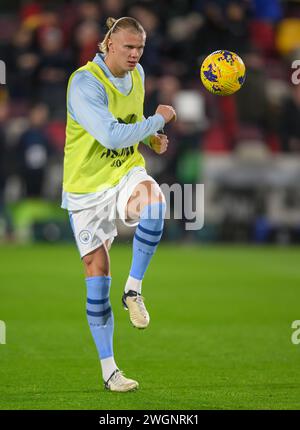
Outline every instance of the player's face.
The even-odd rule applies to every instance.
[[[140,33],[123,29],[112,34],[108,45],[109,49],[109,55],[114,64],[115,68],[119,69],[120,71],[125,73],[134,69],[136,65],[139,61],[143,53],[146,37],[144,33]]]

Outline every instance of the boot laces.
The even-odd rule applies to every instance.
[[[144,304],[144,300],[145,300],[143,296],[139,295],[138,295],[135,300],[138,306],[140,311],[144,314],[148,313],[147,312],[147,311]]]

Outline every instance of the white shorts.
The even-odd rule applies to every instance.
[[[118,185],[104,192],[99,199],[99,203],[95,206],[80,210],[69,211],[70,221],[76,242],[81,258],[99,247],[108,240],[109,247],[117,235],[116,220],[118,218],[127,226],[136,226],[140,220],[126,221],[126,209],[127,203],[135,188],[140,183],[146,181],[152,181],[155,187],[160,187],[152,177],[148,175],[145,169],[141,168],[129,172],[125,177],[123,177]]]

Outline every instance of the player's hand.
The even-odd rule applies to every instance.
[[[157,108],[155,113],[158,114],[162,115],[164,117],[165,123],[167,123],[173,120],[176,120],[176,114],[175,110],[172,106],[166,105],[159,105]]]
[[[165,152],[166,152],[168,145],[168,139],[166,135],[160,134],[156,134],[158,135],[152,135],[150,139],[150,146],[153,150],[155,152],[158,154],[162,154]]]

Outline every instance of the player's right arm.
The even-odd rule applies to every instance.
[[[104,146],[110,149],[119,149],[131,146],[162,129],[167,122],[174,116],[175,112],[171,107],[160,105],[154,115],[134,124],[120,124],[108,109],[108,100],[106,92],[103,85],[92,76],[89,72],[84,71],[76,73],[73,78],[70,85],[68,97],[68,111],[71,117],[77,122],[91,135]]]

